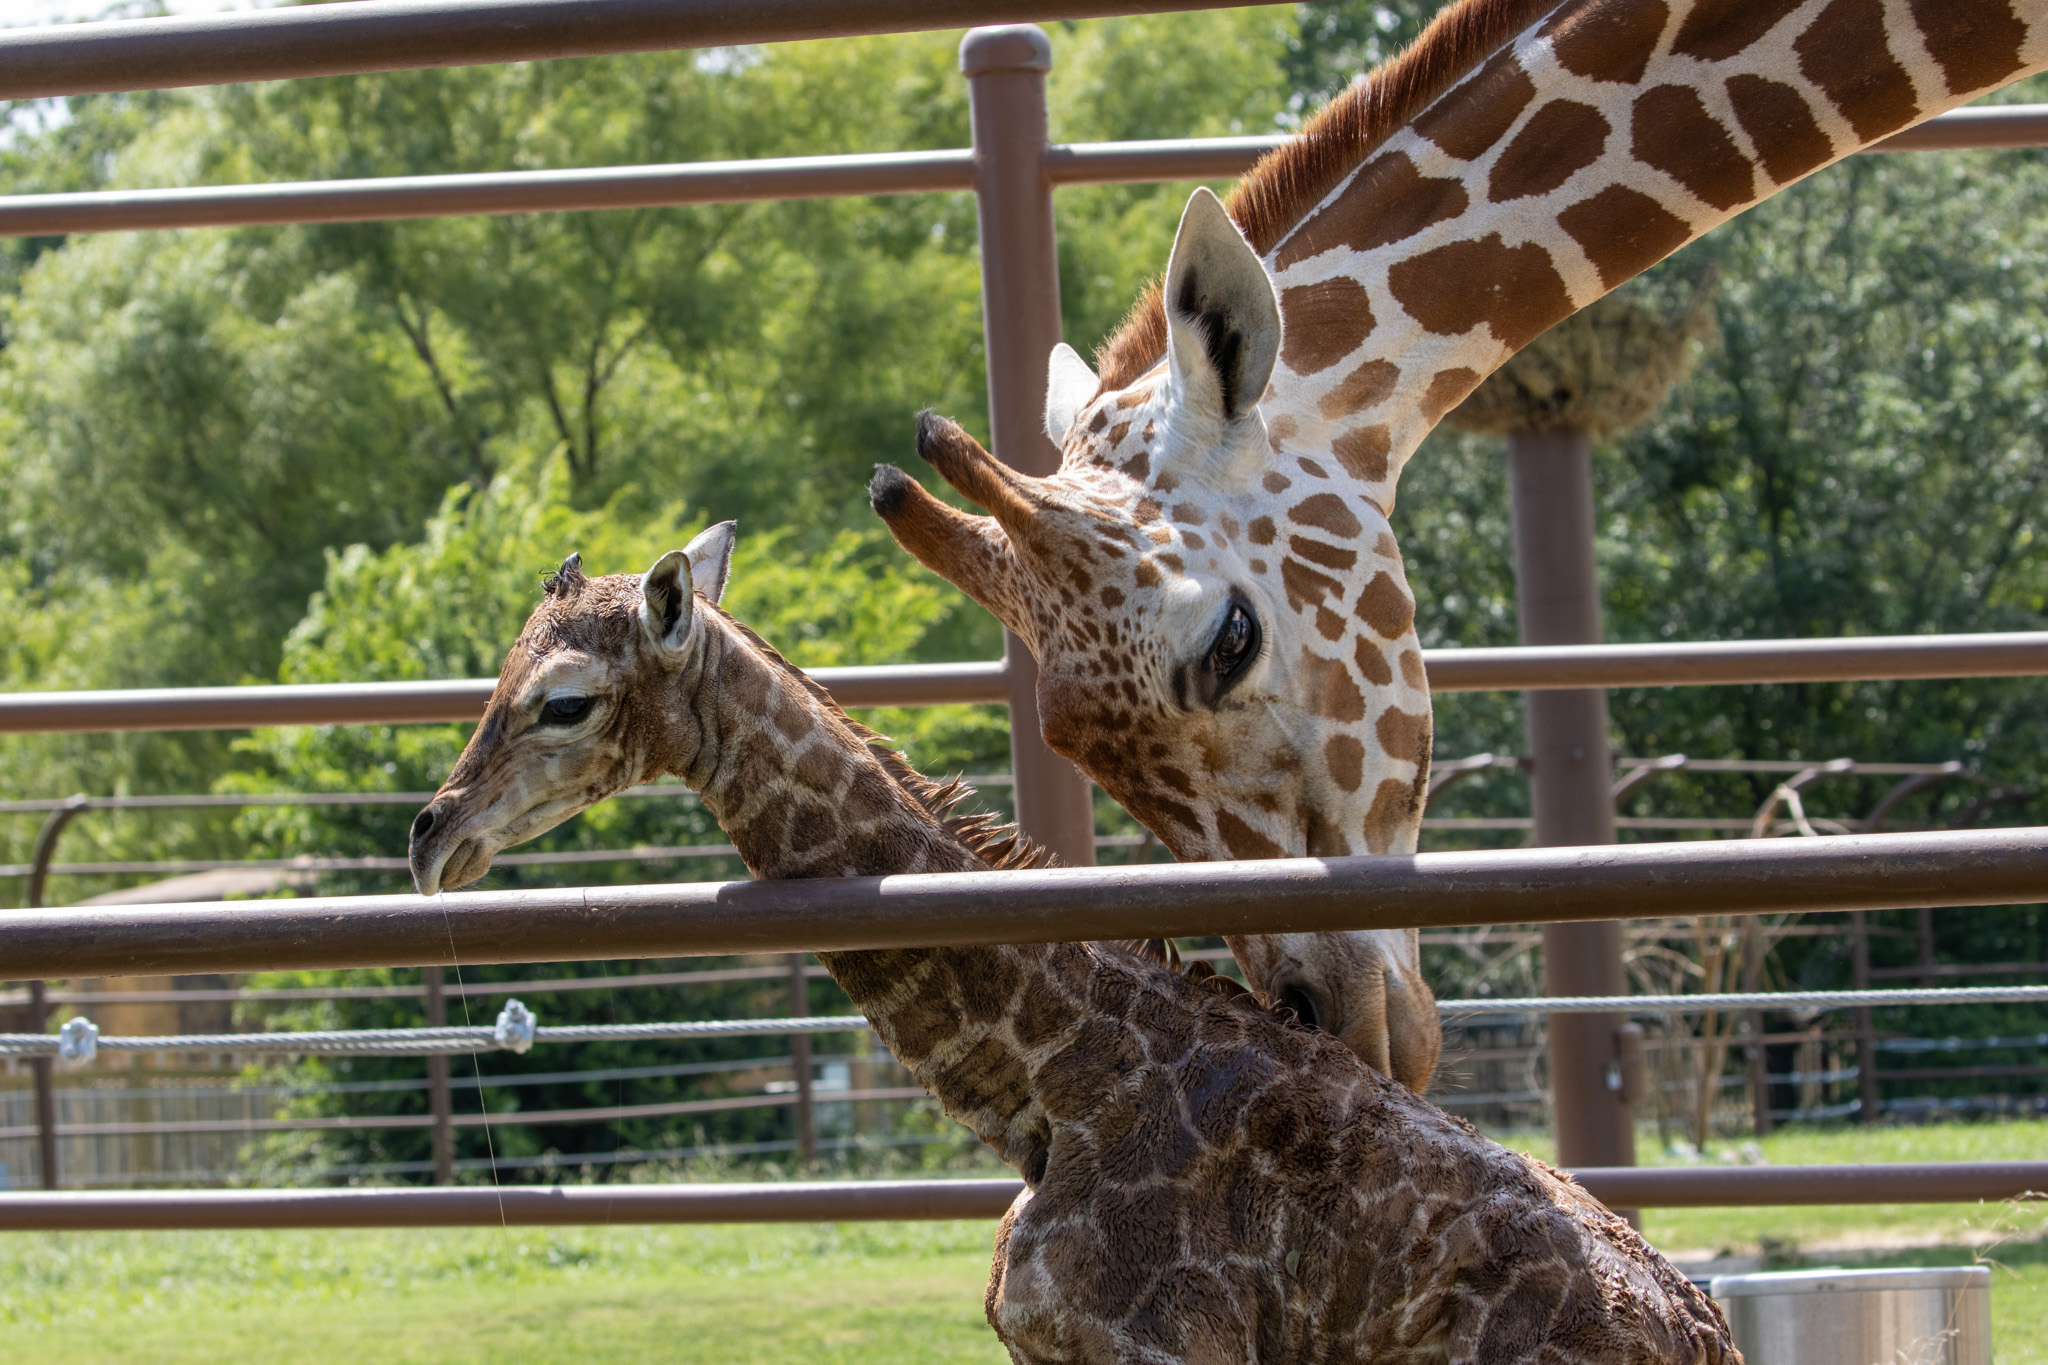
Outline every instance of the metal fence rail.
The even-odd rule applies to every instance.
[[[1931,905],[2024,904],[2048,898],[2048,828],[1435,853],[1430,854],[784,881],[351,897],[159,906],[100,906],[0,913],[0,978],[24,979],[657,957],[1392,927],[1431,927],[1636,918],[1652,907],[1661,915],[1907,908]]]
[[[2048,631],[1983,634],[1424,650],[1432,692],[1683,686],[2048,675]],[[480,718],[496,679],[0,694],[0,733],[79,733],[136,730],[225,729],[280,725],[458,722]],[[809,671],[845,707],[1007,702],[1006,665],[991,661],[959,664],[823,668]]]
[[[1214,9],[1239,4],[1240,0],[865,0],[449,0],[357,0],[347,3],[169,18],[108,21],[0,32],[0,100],[664,50],[675,50],[966,27],[982,24]]]
[[[975,1180],[817,1182],[430,1189],[244,1190],[0,1194],[0,1231],[422,1227],[891,1221],[998,1218],[1023,1188],[1021,1180]],[[1612,1207],[1776,1206],[1851,1203],[1941,1203],[2026,1198],[2048,1189],[2048,1162],[1971,1163],[1722,1168],[1590,1168],[1571,1172],[1581,1186]]]
[[[397,220],[450,216],[585,211],[856,196],[970,191],[975,188],[973,150],[965,149],[543,170],[81,192],[0,197],[0,236],[58,235],[114,231]],[[1044,172],[1054,185],[1233,179],[1290,138],[1271,136],[1051,145],[1044,149]],[[1880,152],[2048,145],[2048,105],[2016,105],[1949,113],[1867,150]]]

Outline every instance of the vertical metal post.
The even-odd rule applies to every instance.
[[[54,1057],[39,1056],[29,1059],[33,1082],[41,1184],[46,1191],[60,1188],[54,1080]],[[39,979],[29,982],[29,1010],[28,1031],[40,1033],[47,1030],[48,1012],[45,983]]]
[[[1752,1126],[1754,1135],[1760,1138],[1772,1133],[1773,1123],[1770,1111],[1767,1057],[1764,1041],[1764,1020],[1762,1010],[1745,1011],[1745,1026],[1748,1037],[1746,1052],[1747,1081],[1752,1105]],[[1743,963],[1741,971],[1742,991],[1753,994],[1761,989],[1762,960],[1765,952],[1758,916],[1747,915],[1742,922]]]
[[[435,1184],[445,1186],[454,1184],[454,1152],[449,1057],[441,1053],[427,1057],[429,1106],[432,1119],[431,1148]],[[426,1022],[429,1027],[446,1027],[447,1013],[443,969],[437,965],[422,968]]]
[[[54,1087],[54,1058],[35,1057],[30,1062],[34,1090],[41,1183],[46,1191],[60,1188],[57,1104]],[[26,896],[28,909],[44,906],[48,875],[58,843],[67,825],[90,805],[87,797],[76,794],[48,813],[33,846]],[[44,981],[30,981],[29,1031],[46,1031],[49,1011]]]
[[[816,1160],[817,1144],[813,1089],[811,1035],[799,1033],[791,1036],[791,1051],[797,1098],[795,1120],[799,1156],[806,1164]],[[810,1013],[805,953],[797,952],[787,955],[790,990],[790,1013],[792,1017],[808,1017]]]
[[[1051,184],[1044,167],[1049,138],[1044,83],[1052,62],[1049,39],[1035,24],[974,28],[963,38],[958,57],[969,87],[979,231],[986,364],[993,452],[1011,466],[1034,476],[1055,472],[1059,455],[1042,429],[1049,352],[1062,338],[1059,281]],[[1010,691],[1011,745],[1017,815],[1023,830],[1068,866],[1093,865],[1092,791],[1079,771],[1043,744],[1036,700],[1037,665],[1021,640],[1006,634],[1004,655]]]
[[[1590,440],[1580,431],[1523,431],[1507,437],[1520,640],[1527,645],[1598,643],[1603,636],[1594,543]],[[1536,846],[1563,846],[1615,843],[1607,701],[1603,689],[1535,691],[1525,694]],[[1564,1166],[1635,1165],[1634,1126],[1623,1092],[1623,1068],[1618,1041],[1622,1014],[1551,1016],[1548,1031],[1557,1159]],[[1543,988],[1550,995],[1618,995],[1626,992],[1619,922],[1550,924],[1543,927]]]
[[[1877,1124],[1881,1114],[1880,1091],[1877,1073],[1873,1016],[1869,1007],[1858,1007],[1853,1012],[1857,1053],[1860,1121],[1867,1124]],[[1865,911],[1850,912],[1852,987],[1858,991],[1869,990],[1871,981],[1868,925]]]

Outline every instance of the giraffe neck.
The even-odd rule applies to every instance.
[[[1694,0],[1572,0],[1520,7],[1531,22],[1510,37],[1466,44],[1465,74],[1381,139],[1373,138],[1307,213],[1273,215],[1253,235],[1279,290],[1286,338],[1266,412],[1274,446],[1287,473],[1300,457],[1334,465],[1383,511],[1390,511],[1401,466],[1437,421],[1518,348],[1721,222],[1836,159],[2048,64],[2048,4],[2041,0]],[[1326,160],[1348,131],[1343,117],[1326,117],[1309,131]],[[1366,121],[1371,97],[1355,86],[1331,112]],[[1259,212],[1256,171],[1233,207],[1242,220]],[[1294,150],[1297,166],[1315,162],[1316,146]]]
[[[922,782],[777,654],[728,618],[700,611],[699,620],[716,633],[698,653],[699,665],[678,677],[675,722],[697,728],[697,757],[676,773],[697,790],[758,879],[785,879],[985,870],[991,863],[964,844],[915,789]],[[1078,944],[820,953],[822,962],[902,1063],[957,1118],[1030,1179],[1044,1168],[1051,1125],[1030,1080],[1045,1050],[1059,1042],[1018,1025],[1027,997],[1053,992],[1072,1002],[1085,1001],[1090,950]],[[1066,1029],[1079,1026],[1080,1011],[1062,1012]]]

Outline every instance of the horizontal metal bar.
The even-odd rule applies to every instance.
[[[355,0],[345,3],[166,18],[107,21],[0,32],[0,100],[663,50],[692,49],[871,34],[963,28],[974,25],[1221,8],[1239,0],[935,0],[502,0]]]
[[[2006,1200],[2048,1194],[2048,1161],[2016,1161],[1741,1167],[1733,1168],[1653,1167],[1583,1169],[1573,1172],[1578,1182],[1611,1207],[1713,1207],[1959,1203]]]
[[[2010,148],[2048,145],[2048,105],[2034,104],[1965,107],[1940,115],[1865,149],[1870,152],[1890,153],[1895,152]]]
[[[125,1191],[0,1194],[0,1231],[109,1231],[181,1229],[352,1228],[892,1221],[999,1218],[1023,1188],[1021,1180],[870,1181],[544,1187]],[[1572,1172],[1577,1182],[1616,1208],[1958,1202],[2010,1199],[2048,1188],[2048,1162],[1717,1168],[1590,1168]]]
[[[110,691],[0,694],[0,733],[89,733],[140,730],[230,729],[280,725],[389,724],[474,721],[480,717],[495,685],[494,678],[443,681],[115,690]],[[848,708],[966,703],[1001,704],[1008,700],[1001,661],[942,664],[822,668],[808,672]]]
[[[973,153],[964,149],[238,185],[197,186],[0,197],[0,236],[63,235],[114,231],[412,219],[447,216],[575,211],[972,190]],[[1056,185],[1234,179],[1290,139],[1286,135],[1054,145],[1046,152],[1046,174]],[[2048,144],[2048,104],[1953,111],[1870,150],[1889,151],[2027,146]]]
[[[864,878],[456,893],[430,899],[407,895],[153,906],[93,906],[0,913],[0,980],[631,958],[1028,942],[1634,918],[1650,907],[1667,916],[2029,903],[2048,898],[2048,828],[1956,832],[1432,853],[1419,855],[1126,866]]]
[[[957,150],[597,168],[90,192],[0,198],[0,236],[59,235],[129,230],[412,219],[449,216],[592,210],[972,190],[973,153]]]
[[[1433,692],[1646,686],[1679,686],[2038,675],[2048,674],[2048,631],[1975,634],[1501,648],[1423,651],[1430,685]]]

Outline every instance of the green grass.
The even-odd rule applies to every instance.
[[[76,1365],[290,1362],[409,1363],[770,1362],[834,1365],[876,1362],[1001,1362],[1004,1356],[980,1314],[992,1224],[315,1232],[24,1235],[0,1239],[0,1359],[61,1359]]]
[[[0,1235],[0,1359],[62,1359],[69,1365],[307,1362],[383,1365],[387,1362],[731,1362],[802,1365],[879,1362],[1002,1362],[1004,1357],[979,1312],[992,1227],[987,1223],[816,1226],[46,1235]],[[2048,1207],[1910,1206],[1649,1211],[1645,1233],[1673,1254],[1765,1253],[1773,1264],[1953,1264],[1987,1254],[1994,1263],[1994,1333],[2001,1365],[2048,1365]],[[1860,1132],[1789,1133],[1761,1144],[1772,1163],[2036,1158],[2048,1151],[2048,1123],[2008,1122]],[[1509,1144],[1547,1157],[1547,1143],[1519,1134]]]

